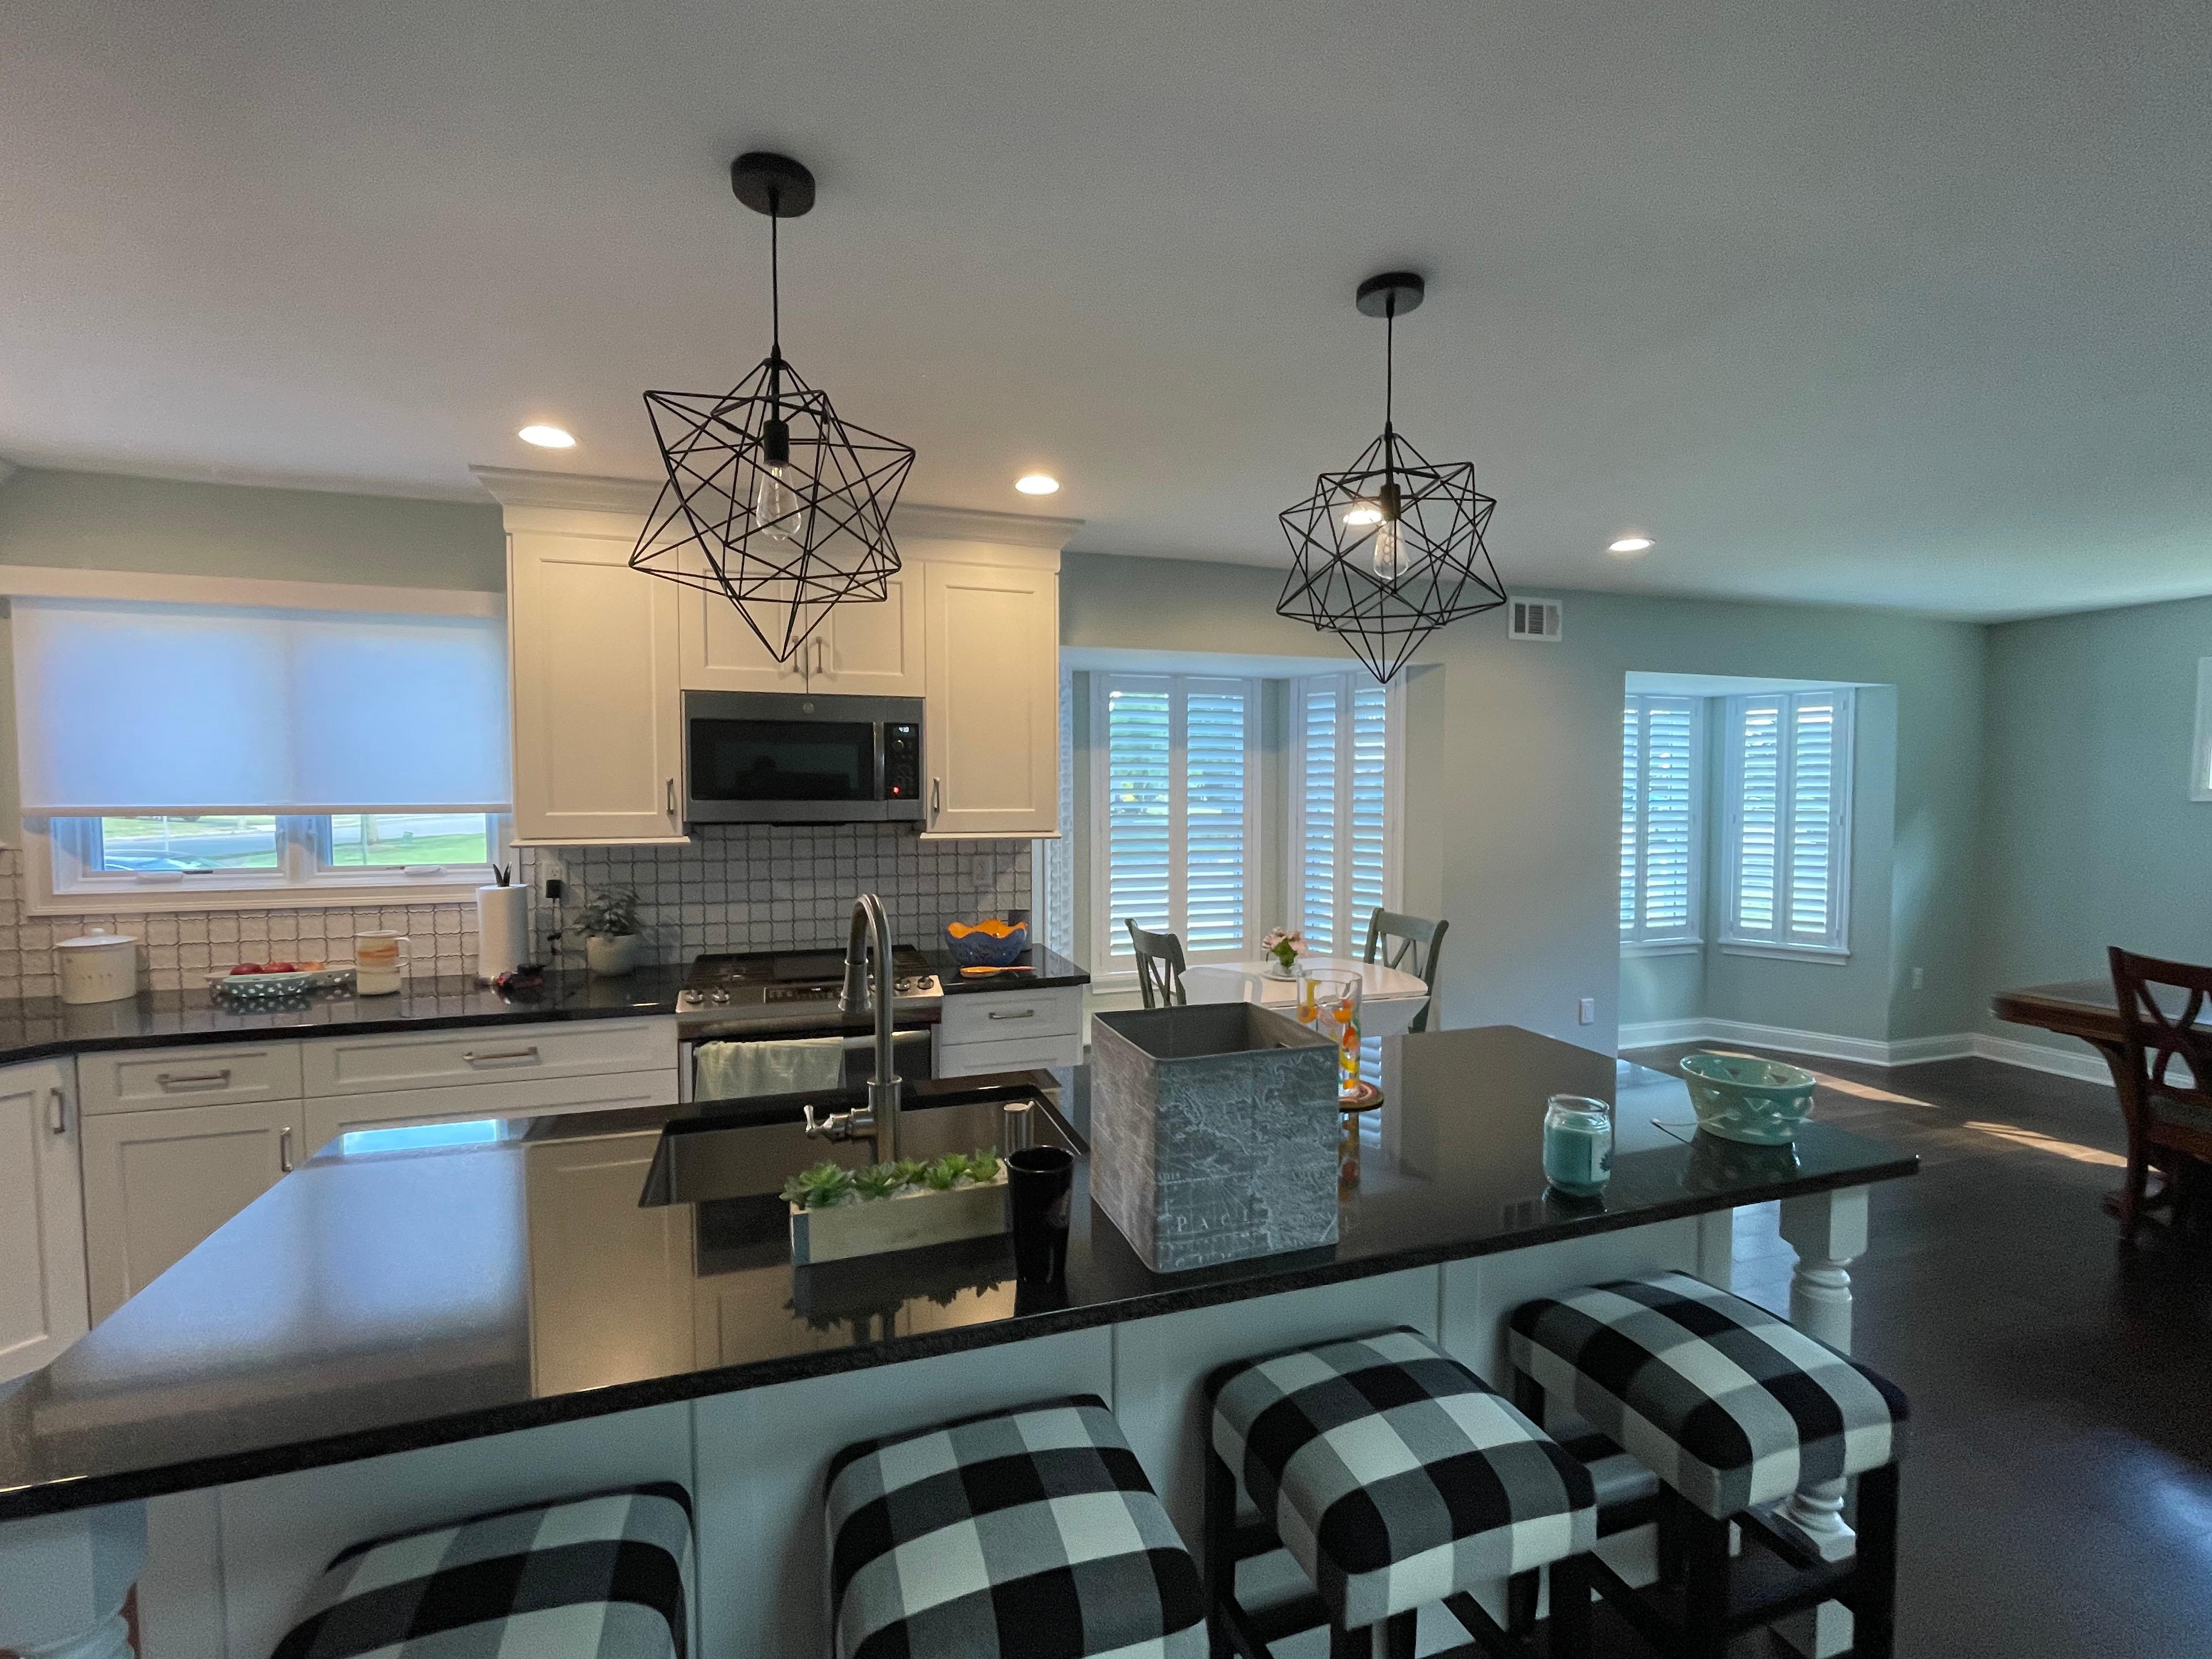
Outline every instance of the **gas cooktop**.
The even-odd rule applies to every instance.
[[[844,954],[835,949],[702,955],[693,961],[677,1000],[679,1014],[753,1021],[835,1014],[843,978]],[[912,946],[896,946],[893,951],[894,1011],[927,1005],[941,995],[941,986],[926,959]]]

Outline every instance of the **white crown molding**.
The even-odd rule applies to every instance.
[[[9,598],[161,603],[390,615],[499,617],[504,614],[504,593],[476,590],[420,588],[177,574],[0,565],[0,594]]]
[[[470,469],[486,491],[503,507],[623,513],[641,517],[651,509],[661,485],[656,481],[477,465]],[[965,541],[1060,550],[1085,522],[1080,520],[902,502],[894,507],[891,523],[894,536],[915,539]]]

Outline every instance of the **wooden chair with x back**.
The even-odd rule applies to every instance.
[[[1185,1006],[1188,1001],[1182,977],[1186,966],[1182,940],[1173,933],[1148,931],[1140,927],[1134,919],[1124,919],[1134,949],[1140,989],[1145,1008]]]
[[[2128,1138],[2128,1168],[2118,1212],[2124,1239],[2132,1238],[2143,1211],[2148,1173],[2154,1164],[2169,1168],[2185,1158],[2212,1163],[2212,1028],[2200,1022],[2212,989],[2212,967],[2140,957],[2115,946],[2109,949],[2111,969],[2124,1027],[2126,1066],[2116,1077]],[[2170,1075],[2177,1058],[2190,1068],[2187,1085]]]
[[[1364,950],[1364,961],[1410,972],[1424,981],[1430,995],[1407,1030],[1413,1034],[1425,1030],[1434,1002],[1441,949],[1449,925],[1448,921],[1424,919],[1378,908],[1372,913]]]

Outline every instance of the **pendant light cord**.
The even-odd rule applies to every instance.
[[[771,252],[772,353],[780,360],[780,254],[779,226],[780,192],[770,192]]]
[[[1386,301],[1386,433],[1391,429],[1395,383],[1395,297],[1394,294]]]

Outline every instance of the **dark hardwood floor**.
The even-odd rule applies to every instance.
[[[1855,1265],[1855,1353],[1908,1390],[1915,1414],[1905,1464],[1899,1653],[1909,1659],[1978,1659],[1978,1656],[2212,1655],[2212,1246],[2153,1224],[2134,1252],[2122,1252],[2100,1197],[2118,1182],[2121,1129],[2111,1090],[1975,1059],[1886,1070],[1787,1055],[1822,1077],[1814,1111],[1824,1119],[1918,1152],[1921,1174],[1873,1190],[1869,1253]],[[1775,1234],[1771,1213],[1738,1215],[1735,1290],[1785,1311],[1793,1253]],[[1685,1047],[1634,1051],[1629,1057],[1669,1071]]]

